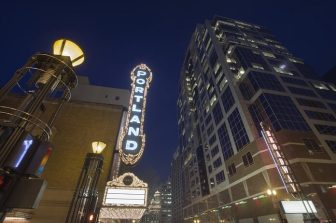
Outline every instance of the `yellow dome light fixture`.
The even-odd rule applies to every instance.
[[[105,149],[106,145],[104,142],[99,141],[95,141],[93,142],[92,143],[92,147],[93,153],[98,154],[103,153],[101,152]]]
[[[75,43],[69,40],[65,39],[58,39],[60,40],[56,40],[53,45],[53,54],[56,55],[66,56],[70,57],[71,62],[73,67],[77,66],[83,63],[84,61],[84,54],[81,48]]]

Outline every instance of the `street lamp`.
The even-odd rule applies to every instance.
[[[93,153],[98,154],[103,153],[101,152],[105,149],[106,145],[104,142],[99,141],[95,141],[93,142],[92,143],[92,147]]]
[[[22,191],[15,188],[24,187],[29,188],[33,182],[42,181],[39,185],[45,185],[44,181],[39,178],[43,171],[44,166],[52,150],[52,146],[48,143],[52,134],[52,127],[56,118],[64,103],[70,100],[71,94],[71,89],[77,85],[78,80],[73,67],[83,63],[84,59],[84,54],[80,47],[71,41],[63,39],[55,42],[53,49],[54,54],[41,53],[37,53],[30,57],[24,66],[16,71],[12,77],[0,90],[0,176],[1,180],[0,189],[0,222],[3,220],[5,211],[9,209],[18,207],[25,208],[35,208],[29,206],[23,207],[21,201],[24,195]],[[53,105],[49,106],[47,101],[52,101]],[[39,189],[40,193],[44,190],[45,186]],[[14,198],[14,195],[20,199]]]
[[[55,40],[53,47],[53,51],[54,55],[68,56],[69,57],[73,67],[77,66],[83,63],[84,61],[84,54],[82,50],[78,45],[73,42],[69,40],[64,39],[60,39],[56,41]]]
[[[99,141],[93,141],[92,144],[92,149],[93,153],[87,153],[81,173],[79,178],[77,184],[73,197],[72,201],[70,205],[66,220],[66,223],[77,223],[96,222],[98,217],[98,212],[97,207],[98,197],[97,186],[103,164],[103,157],[101,154],[107,145],[103,142]]]

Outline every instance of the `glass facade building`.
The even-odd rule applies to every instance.
[[[268,222],[267,218],[279,221],[287,216],[279,214],[278,202],[287,199],[294,199],[286,191],[261,134],[261,123],[269,127],[274,133],[278,142],[306,196],[313,201],[318,211],[317,218],[336,221],[336,199],[335,195],[336,177],[332,170],[336,168],[336,84],[322,81],[309,65],[305,64],[303,60],[294,56],[264,27],[222,17],[214,17],[213,19],[197,26],[186,52],[181,71],[177,106],[178,110],[179,146],[172,163],[172,180],[173,202],[180,202],[182,207],[173,211],[174,222],[231,222]],[[276,196],[267,196],[267,189],[276,190]]]

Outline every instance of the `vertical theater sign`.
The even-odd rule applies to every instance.
[[[125,126],[122,132],[121,137],[119,141],[118,148],[121,160],[124,164],[129,165],[134,165],[141,157],[143,153],[145,144],[145,136],[143,128],[144,126],[144,120],[146,104],[146,100],[147,94],[152,78],[152,73],[150,69],[144,64],[140,64],[135,67],[131,72],[132,88],[127,116]]]

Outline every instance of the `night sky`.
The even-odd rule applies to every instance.
[[[244,1],[233,0],[209,1],[152,1],[86,1],[61,1],[3,1],[0,5],[0,48],[1,52],[0,71],[0,82],[1,86],[11,77],[15,70],[22,66],[30,56],[36,52],[50,52],[53,41],[59,38],[67,38],[79,44],[85,52],[86,62],[77,68],[78,74],[90,76],[91,84],[117,88],[130,89],[130,72],[134,66],[140,63],[145,63],[153,70],[153,80],[148,99],[145,127],[147,142],[143,158],[135,168],[139,176],[156,184],[160,181],[165,181],[169,174],[172,156],[178,143],[177,134],[177,111],[176,106],[178,81],[181,67],[186,49],[197,23],[202,23],[207,19],[212,19],[215,14],[261,25],[268,27],[283,44],[295,55],[304,59],[306,63],[312,65],[319,74],[323,74],[336,64],[336,12],[336,1],[283,0],[279,1],[266,0]]]

